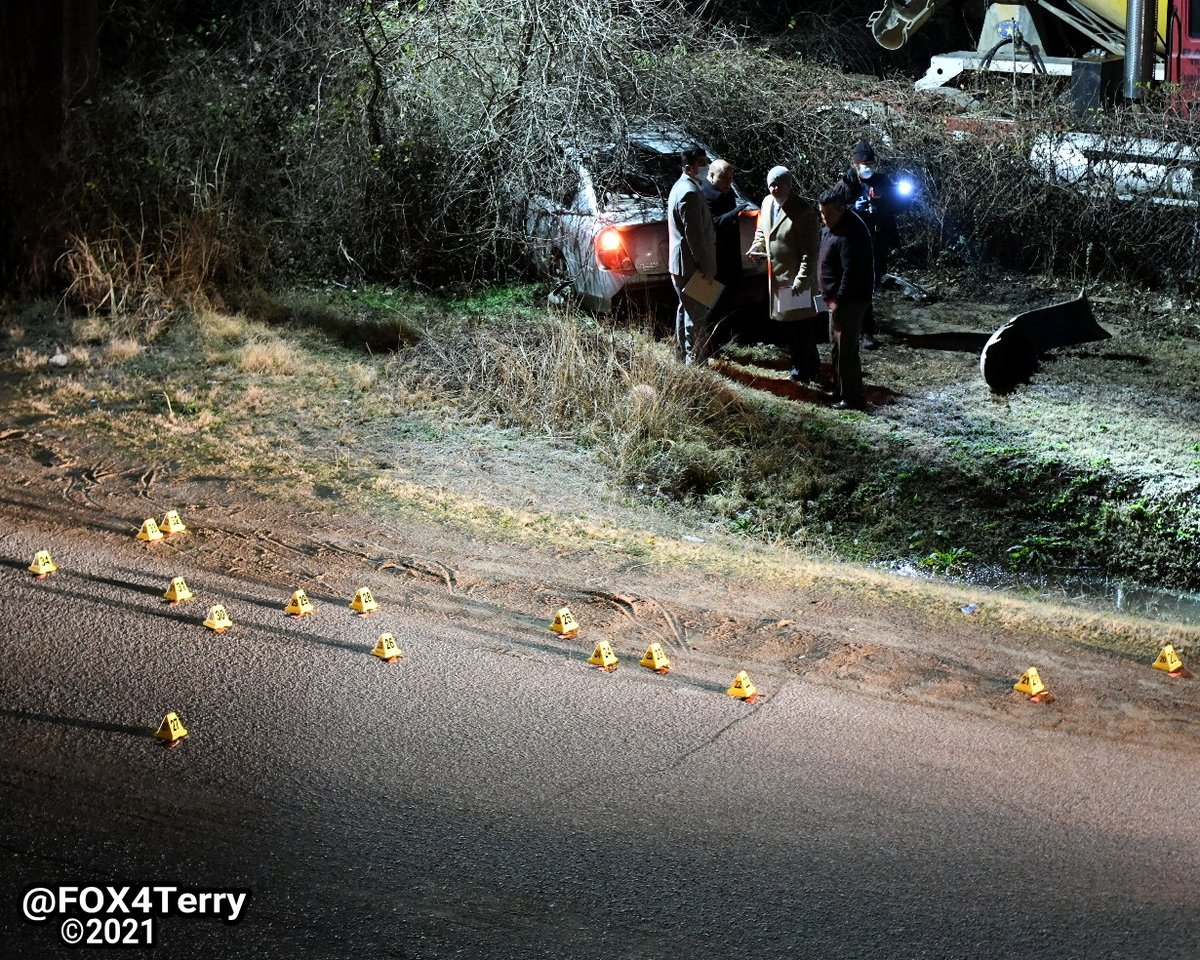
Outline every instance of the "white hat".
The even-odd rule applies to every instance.
[[[768,188],[784,178],[790,181],[791,177],[790,171],[786,166],[778,165],[772,168],[768,173],[766,180]]]

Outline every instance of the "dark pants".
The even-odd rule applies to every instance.
[[[875,235],[876,245],[874,249],[874,287],[877,291],[883,276],[887,271],[889,264],[889,252],[886,246],[879,242],[878,235]],[[861,333],[862,337],[869,337],[873,338],[877,330],[877,326],[873,299],[868,305],[862,321]]]
[[[834,398],[855,406],[861,405],[865,402],[859,348],[859,339],[863,317],[870,305],[870,301],[840,301],[829,312],[831,351],[831,360],[834,373]]]
[[[707,344],[701,343],[701,356],[711,356],[724,345],[732,340],[742,323],[741,287],[742,279],[741,274],[727,275],[718,271],[716,279],[725,286],[709,314],[704,319],[704,324],[709,340]]]
[[[820,363],[817,345],[816,325],[819,321],[819,315],[813,317],[792,321],[776,321],[782,333],[780,339],[788,351],[792,367],[799,380],[816,382],[818,378]]]
[[[690,278],[672,274],[671,279],[679,301],[676,314],[675,335],[675,348],[676,358],[686,364],[690,365],[702,359],[707,346],[708,332],[705,323],[709,311],[704,307],[689,297],[685,297],[683,290]]]

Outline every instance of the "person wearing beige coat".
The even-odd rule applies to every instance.
[[[751,257],[768,259],[770,317],[783,325],[783,338],[789,349],[792,368],[790,375],[793,380],[817,382],[819,367],[815,319],[818,314],[814,298],[818,292],[816,269],[819,248],[820,220],[817,208],[793,190],[792,176],[785,166],[776,166],[767,174],[768,193],[761,206],[755,238],[749,253]]]

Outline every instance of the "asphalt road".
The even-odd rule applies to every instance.
[[[310,591],[317,616],[294,622],[280,612],[288,594],[269,580],[184,568],[178,553],[112,548],[112,539],[54,534],[58,573],[38,582],[25,569],[44,534],[21,527],[0,531],[0,928],[4,957],[52,957],[108,951],[62,946],[58,920],[22,920],[21,893],[29,886],[162,884],[252,891],[241,920],[175,915],[155,920],[158,957],[659,958],[1194,958],[1200,955],[1200,828],[1194,810],[1200,753],[1139,747],[1052,730],[1030,732],[949,710],[886,701],[771,673],[755,678],[766,697],[750,706],[724,695],[734,673],[726,662],[669,649],[675,668],[665,677],[640,668],[629,650],[613,675],[588,667],[589,641],[562,641],[533,616],[464,601],[435,604],[384,570],[370,584],[383,609],[364,619],[347,610],[353,579]],[[150,736],[167,710],[176,710],[191,734],[178,749],[166,750]],[[378,633],[394,633],[407,658],[389,666],[367,654]],[[213,602],[224,602],[236,626],[219,637],[199,624]],[[183,574],[198,597],[175,608],[159,598],[172,576]]]

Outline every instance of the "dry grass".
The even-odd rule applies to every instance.
[[[54,401],[61,406],[76,406],[81,400],[92,397],[89,385],[73,377],[69,377],[60,380],[54,386]]]
[[[342,368],[341,372],[346,378],[351,389],[360,392],[370,391],[375,385],[379,376],[378,366],[359,363],[351,363]]]
[[[13,361],[16,368],[22,371],[27,371],[35,369],[44,365],[48,362],[48,356],[41,354],[34,350],[28,347],[22,346],[15,351]]]
[[[246,339],[249,334],[247,320],[243,315],[209,308],[204,308],[197,311],[195,326],[208,343],[230,345],[239,343]]]
[[[96,315],[86,315],[71,322],[71,331],[73,340],[77,343],[84,344],[98,345],[104,343],[109,336],[109,324],[102,318]]]
[[[405,379],[432,393],[461,397],[469,406],[539,434],[568,437],[601,447],[623,476],[637,471],[647,458],[685,440],[687,432],[741,421],[746,412],[737,396],[724,381],[704,371],[678,366],[666,351],[635,333],[599,330],[582,317],[570,314],[534,322],[525,317],[444,330],[405,355]]]
[[[251,385],[242,395],[238,407],[252,414],[258,414],[278,403],[277,391],[267,389],[257,385]]]
[[[257,340],[243,346],[237,354],[236,366],[245,373],[284,375],[296,374],[300,366],[297,360],[295,344],[278,339]]]
[[[144,349],[143,344],[131,337],[115,337],[107,342],[103,348],[103,358],[106,363],[125,363],[141,355]]]

